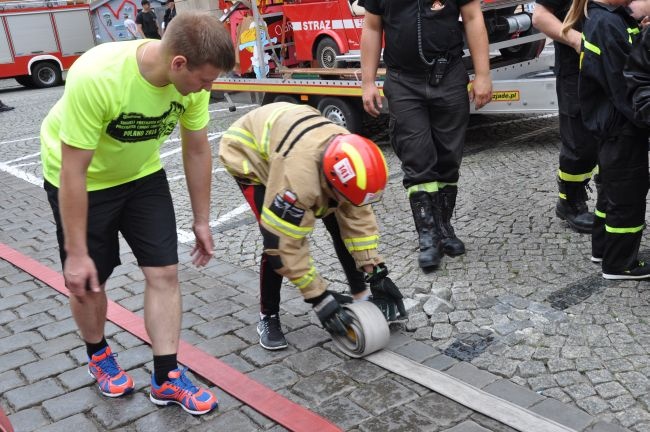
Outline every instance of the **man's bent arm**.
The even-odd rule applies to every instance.
[[[489,52],[488,38],[480,5],[479,0],[473,0],[461,7],[461,13],[474,69],[475,78],[473,83],[471,92],[477,109],[481,108],[491,100],[492,88],[492,84],[490,75]]]
[[[195,265],[206,265],[213,253],[214,245],[209,225],[210,203],[211,197],[212,157],[211,148],[207,136],[207,127],[193,132],[181,126],[181,135],[183,150],[183,160],[185,175],[193,213],[194,222],[193,227],[197,240],[197,244],[193,252],[193,261]]]

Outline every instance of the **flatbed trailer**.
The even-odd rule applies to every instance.
[[[251,101],[263,104],[282,101],[307,104],[316,107],[326,117],[354,132],[362,132],[364,114],[361,101],[361,69],[344,69],[288,68],[280,71],[279,75],[266,78],[226,77],[220,78],[213,83],[213,90],[227,94],[244,93],[250,95]],[[537,113],[551,113],[557,111],[557,100],[555,90],[555,79],[550,69],[553,64],[553,52],[546,52],[537,58],[492,69],[493,85],[492,101],[476,112],[472,105],[472,113],[487,114]],[[380,68],[376,83],[383,98],[383,77],[385,70]],[[383,111],[387,112],[388,104],[384,97]]]
[[[336,56],[336,65],[348,65],[348,67],[310,67],[313,63],[283,65],[283,57],[277,53],[286,52],[284,46],[268,45],[260,37],[256,37],[255,43],[259,52],[269,52],[273,58],[270,68],[261,55],[256,57],[259,62],[256,75],[249,69],[240,69],[230,76],[217,79],[213,84],[212,90],[225,93],[226,97],[233,93],[249,93],[253,102],[264,104],[281,101],[306,104],[316,107],[326,117],[354,132],[362,133],[364,113],[361,101],[362,90],[358,51],[351,51],[345,54]],[[492,101],[476,113],[545,113],[557,111],[557,100],[555,90],[555,79],[551,70],[554,59],[552,49],[543,49],[546,39],[544,35],[533,31],[530,21],[530,13],[524,10],[522,0],[483,0],[482,7],[486,23],[497,20],[512,23],[511,30],[521,28],[521,33],[507,33],[508,37],[496,37],[495,30],[489,31],[491,60],[490,64],[493,87]],[[240,12],[242,7],[250,8],[253,20],[262,31],[266,28],[264,9],[258,10],[256,2],[250,3],[246,0],[237,0],[233,8]],[[385,69],[378,69],[376,83],[382,96]],[[473,78],[469,50],[465,49],[463,60],[468,68],[470,81]],[[227,22],[230,15],[227,10],[221,20]],[[384,99],[383,110],[387,112],[389,103]],[[256,32],[265,38],[269,31]],[[307,5],[315,5],[317,1],[308,0]],[[266,67],[268,71],[260,76],[259,72]],[[293,4],[301,0],[291,0]],[[500,12],[492,17],[492,12]],[[274,13],[277,18],[277,5]]]

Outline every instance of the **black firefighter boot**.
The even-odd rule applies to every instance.
[[[441,228],[443,249],[444,253],[450,256],[457,256],[465,253],[465,246],[463,242],[456,237],[454,229],[451,223],[451,219],[455,208],[457,193],[458,190],[456,186],[446,186],[438,192],[441,206]]]
[[[429,193],[421,191],[410,194],[409,199],[416,228],[419,238],[419,251],[418,264],[423,269],[427,269],[437,267],[440,263],[442,253],[440,233],[434,220],[434,207]]]
[[[588,198],[586,190],[588,180],[583,182],[566,182],[558,179],[560,196],[556,206],[556,215],[561,219],[565,220],[572,229],[580,233],[591,233],[594,225],[594,214],[589,212],[586,202]]]

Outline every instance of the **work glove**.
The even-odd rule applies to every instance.
[[[315,298],[304,300],[312,305],[313,309],[323,326],[329,333],[344,336],[347,334],[348,328],[352,322],[352,318],[340,305],[336,298],[337,294],[326,290],[322,295]],[[346,296],[341,296],[343,301],[346,298],[351,299]]]
[[[393,322],[406,320],[408,316],[403,303],[403,296],[395,284],[388,276],[388,270],[383,263],[373,267],[373,273],[366,273],[365,280],[369,284],[372,296],[370,299],[381,311],[389,323]]]

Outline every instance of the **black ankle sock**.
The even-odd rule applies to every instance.
[[[154,375],[157,386],[161,384],[168,379],[168,373],[178,367],[177,362],[177,355],[175,354],[166,355],[154,356],[153,360],[154,362]]]
[[[91,356],[104,348],[108,346],[107,342],[103,336],[101,341],[97,343],[93,343],[85,342],[87,351],[88,357],[91,358]]]

